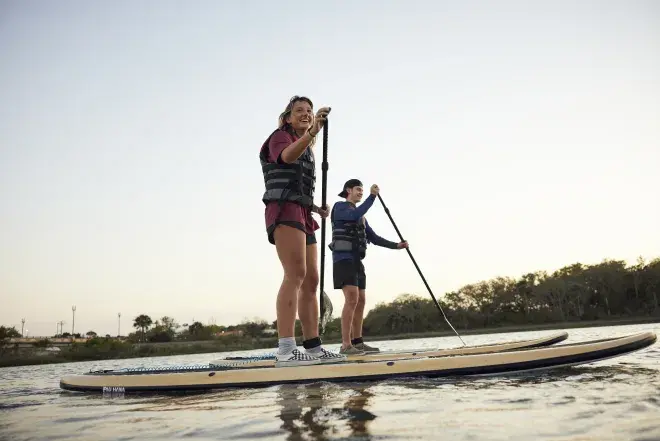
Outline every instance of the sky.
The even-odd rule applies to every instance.
[[[286,1],[69,1],[2,0],[0,10],[0,324],[20,327],[23,317],[28,335],[53,335],[60,320],[70,333],[75,305],[75,332],[116,333],[120,312],[122,335],[130,330],[133,318],[144,312],[154,319],[167,315],[182,323],[234,324],[256,317],[275,321],[275,303],[283,269],[265,233],[262,177],[257,153],[292,95],[309,95],[316,107],[332,106],[328,130],[328,203],[333,204],[347,179],[360,178],[367,187],[375,183],[436,297],[472,282],[540,270],[552,271],[573,262],[597,263],[607,258],[628,260],[660,257],[660,4],[653,1],[375,1],[318,3]],[[407,253],[371,246],[366,257],[368,310],[405,292],[431,298]],[[366,215],[375,232],[391,241],[399,238],[378,200]],[[344,295],[333,289],[330,251],[325,264],[325,289],[339,315]],[[316,146],[319,176],[322,144]]]

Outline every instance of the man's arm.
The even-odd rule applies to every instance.
[[[375,245],[391,249],[398,249],[398,242],[393,242],[383,238],[377,235],[369,225],[365,217],[365,223],[366,235],[368,240]]]
[[[334,216],[335,220],[346,221],[356,221],[366,214],[368,210],[373,204],[377,196],[370,194],[364,202],[359,207],[355,208],[351,205],[347,203],[340,203],[335,206],[335,211]]]

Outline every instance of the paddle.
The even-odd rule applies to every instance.
[[[445,314],[441,307],[437,301],[433,293],[414,258],[409,248],[405,248],[422,279],[431,296],[434,301],[436,306],[439,310],[443,316],[445,320],[460,339],[464,346],[467,346],[463,340],[451,324]],[[388,208],[385,204],[379,193],[377,196],[382,204],[384,209],[396,231],[402,243],[404,240],[397,226],[392,217]]]
[[[326,223],[326,217],[321,218],[321,254],[320,277],[320,317],[321,315],[319,335],[322,335],[332,314],[333,308],[330,299],[324,291],[325,257],[325,245]],[[322,174],[322,202],[321,207],[325,209],[327,198],[327,177],[328,163],[327,159],[328,139],[328,118],[327,115],[323,128],[323,151]]]

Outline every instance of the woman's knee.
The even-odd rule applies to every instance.
[[[307,271],[305,258],[304,254],[299,256],[295,255],[290,255],[289,258],[283,261],[284,278],[290,282],[295,284],[299,289],[302,285],[307,275]]]
[[[301,287],[305,281],[306,275],[306,266],[304,260],[298,262],[291,262],[284,268],[285,278],[289,281],[296,284],[296,286]]]
[[[304,277],[303,285],[304,291],[314,293],[315,296],[319,283],[319,274],[317,268],[306,268],[306,273]]]
[[[306,263],[305,236],[303,231],[284,225],[280,225],[274,230],[275,244],[279,258],[283,267],[285,280],[295,284],[299,289],[306,277]]]

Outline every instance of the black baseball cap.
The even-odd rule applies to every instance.
[[[338,194],[339,197],[346,198],[348,194],[347,195],[346,189],[348,188],[352,188],[358,186],[363,186],[362,182],[358,179],[351,179],[345,182],[342,192]]]

